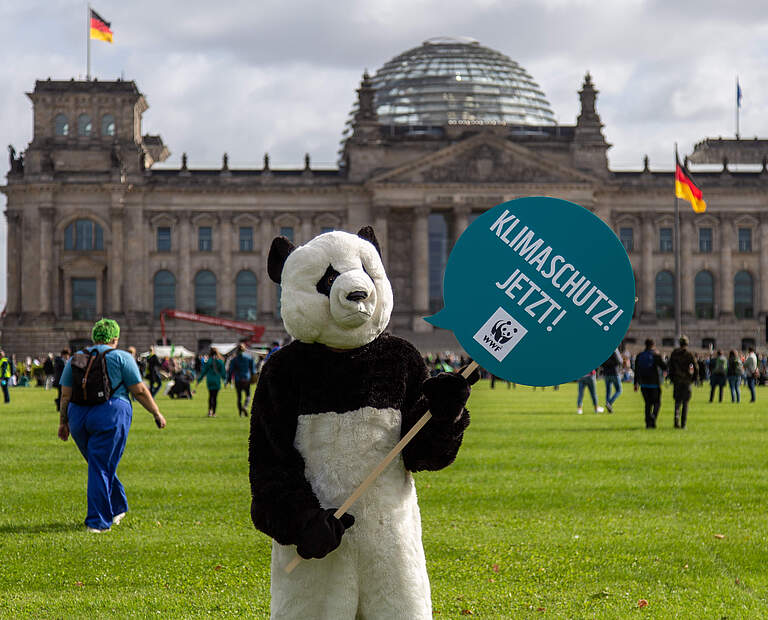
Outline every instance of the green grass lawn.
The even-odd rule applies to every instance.
[[[575,383],[556,391],[498,385],[493,391],[485,380],[474,389],[470,405],[473,420],[456,464],[442,472],[416,474],[435,616],[499,618],[768,618],[768,451],[768,390],[760,389],[757,404],[707,403],[708,388],[695,389],[687,430],[672,429],[671,389],[665,389],[658,430],[644,429],[641,396],[625,389],[613,415],[575,414]],[[82,523],[85,516],[86,465],[73,443],[56,439],[57,418],[52,401],[55,392],[35,388],[13,388],[11,405],[0,405],[0,618],[116,618],[269,617],[269,540],[250,526],[247,469],[248,420],[237,417],[232,389],[221,392],[218,419],[205,418],[207,395],[201,388],[193,401],[158,400],[169,427],[159,432],[148,413],[138,406],[119,474],[127,489],[131,510],[122,524],[106,535],[87,534]]]

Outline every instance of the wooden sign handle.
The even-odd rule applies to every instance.
[[[400,453],[426,423],[431,419],[432,415],[428,410],[421,417],[392,449],[376,467],[335,512],[333,516],[338,519],[346,512],[378,477],[384,470]],[[285,566],[285,572],[290,573],[298,566],[302,559],[297,553],[290,563]],[[465,370],[461,373],[464,378],[468,379],[478,366],[477,362],[471,361]]]

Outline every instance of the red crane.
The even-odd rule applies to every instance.
[[[238,331],[243,332],[248,344],[254,344],[260,342],[265,330],[264,326],[250,323],[225,319],[181,311],[173,309],[165,309],[160,312],[160,319],[162,339],[163,344],[166,344],[165,321],[165,317],[195,322],[222,327]]]

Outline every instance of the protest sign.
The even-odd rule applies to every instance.
[[[548,197],[528,197],[502,203],[477,217],[456,242],[447,262],[443,285],[444,309],[425,320],[436,326],[451,329],[467,353],[483,367],[498,377],[526,385],[543,386],[563,383],[578,378],[600,365],[622,341],[632,317],[635,300],[635,283],[631,264],[623,246],[610,228],[590,211],[572,202]]]

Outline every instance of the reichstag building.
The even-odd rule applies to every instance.
[[[340,127],[341,151],[337,169],[314,169],[308,156],[302,169],[271,169],[266,155],[261,169],[230,168],[226,155],[217,169],[199,169],[183,155],[180,168],[157,166],[170,154],[160,136],[142,135],[142,115],[149,106],[133,81],[37,81],[31,94],[35,130],[24,152],[11,151],[11,168],[2,191],[7,195],[7,304],[2,320],[2,346],[18,355],[37,354],[87,340],[92,320],[103,315],[117,318],[123,327],[122,344],[146,348],[160,337],[159,311],[168,308],[265,325],[267,341],[285,337],[279,315],[279,289],[266,277],[266,257],[272,238],[281,233],[300,245],[323,231],[374,225],[397,300],[390,328],[428,351],[456,345],[450,333],[433,329],[421,319],[442,306],[442,274],[451,245],[475,216],[505,200],[532,195],[560,197],[586,206],[611,226],[629,253],[635,272],[638,299],[626,341],[640,344],[648,335],[669,346],[674,335],[673,171],[625,171],[609,170],[606,142],[596,104],[598,91],[589,74],[573,88],[581,109],[573,125],[559,125],[545,95],[525,69],[506,56],[472,40],[436,38],[396,56],[371,76],[364,74],[347,128]],[[681,202],[681,264],[682,326],[694,346],[736,348],[765,343],[768,308],[768,143],[761,140],[703,139],[686,158],[709,206],[700,216]],[[211,341],[234,341],[238,334],[220,327],[172,319],[167,325],[170,341],[195,349]]]

